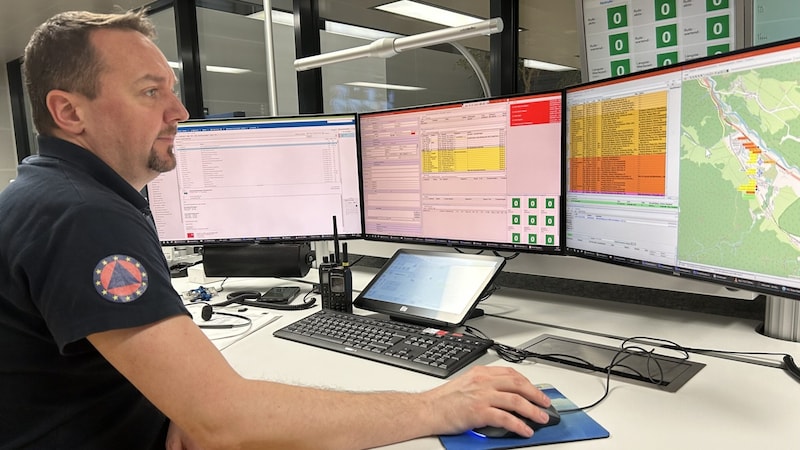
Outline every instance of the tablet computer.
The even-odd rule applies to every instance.
[[[355,307],[388,315],[393,319],[440,327],[450,327],[463,324],[505,264],[505,259],[499,256],[466,254],[424,250],[400,249],[390,259],[353,302]]]

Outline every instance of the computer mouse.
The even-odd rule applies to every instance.
[[[532,420],[522,416],[515,412],[511,413],[521,419],[530,427],[534,430],[534,432],[542,428],[560,423],[560,415],[552,404],[547,408],[539,407],[548,414],[549,418],[548,422],[544,424],[536,422]],[[482,436],[494,438],[522,437],[513,432],[500,427],[487,426],[474,429],[473,432]]]

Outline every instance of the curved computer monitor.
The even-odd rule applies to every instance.
[[[559,254],[563,252],[563,174],[562,91],[502,97],[359,114],[361,154],[364,230],[365,239],[471,248]]]
[[[566,150],[567,156],[566,253],[623,265],[692,278],[781,297],[800,299],[800,40],[735,53],[605,81],[566,89]]]
[[[179,124],[174,148],[177,164],[176,170],[162,174],[147,186],[147,195],[162,245],[190,245],[294,242],[331,239],[333,232],[332,217],[336,217],[339,239],[362,238],[356,118],[355,114],[289,117],[265,117],[193,120]]]

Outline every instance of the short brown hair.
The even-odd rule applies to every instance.
[[[99,75],[103,68],[102,64],[90,42],[90,36],[93,31],[100,29],[119,29],[136,31],[152,39],[156,39],[155,27],[146,16],[146,10],[134,11],[115,14],[100,14],[82,11],[70,11],[57,14],[36,29],[25,49],[23,61],[23,71],[31,104],[33,121],[38,132],[47,135],[57,126],[47,108],[46,99],[48,93],[55,89],[79,93],[93,99],[97,96]]]

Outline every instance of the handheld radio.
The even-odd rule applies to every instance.
[[[326,261],[323,257],[323,262],[319,267],[320,280],[319,281],[322,300],[322,308],[338,311],[351,313],[353,311],[352,298],[352,275],[349,266],[346,242],[342,244],[341,259],[340,256],[336,216],[333,216],[333,226],[334,254]]]

